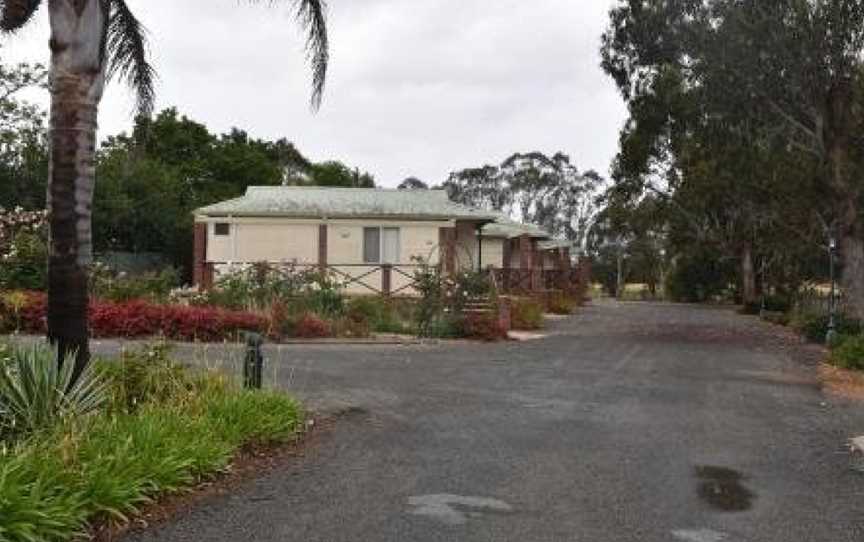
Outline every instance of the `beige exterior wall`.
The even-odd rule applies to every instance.
[[[218,262],[252,263],[260,261],[279,262],[291,262],[301,264],[315,264],[318,260],[318,243],[319,221],[270,221],[251,219],[225,219],[208,222],[207,251],[207,262]],[[214,230],[216,223],[230,223],[230,234],[226,236],[216,236]]]
[[[411,222],[337,221],[328,221],[328,263],[332,265],[345,264],[358,264],[363,263],[363,228],[368,227],[395,227],[400,229],[400,247],[398,264],[408,265],[413,263],[412,259],[416,256],[432,264],[437,264],[439,260],[439,229],[451,225],[447,222]]]
[[[346,292],[350,294],[373,294],[382,288],[382,274],[377,265],[363,265],[363,227],[395,227],[400,229],[399,260],[391,276],[391,290],[401,295],[411,295],[413,291],[404,288],[410,284],[414,269],[412,257],[416,256],[433,265],[439,262],[440,229],[453,226],[452,222],[445,221],[427,222],[353,220],[331,220],[326,222],[328,227],[327,262],[336,272],[339,281],[347,282]],[[318,260],[320,220],[225,218],[214,219],[199,217],[198,222],[207,222],[207,261],[218,263],[229,262],[240,265],[262,261],[275,262],[291,262],[306,265],[316,265]],[[230,223],[231,228],[229,236],[215,236],[215,223]],[[230,268],[225,265],[216,265],[217,276]]]
[[[418,257],[433,265],[439,263],[439,229],[450,226],[450,222],[334,221],[328,222],[328,262],[337,272],[340,281],[349,281],[344,290],[351,295],[376,294],[369,286],[379,291],[382,287],[382,272],[377,266],[357,265],[363,263],[363,227],[397,227],[400,231],[400,241],[399,260],[391,274],[391,290],[398,295],[411,295],[416,292],[407,287],[411,282],[414,269],[414,256]],[[342,266],[338,264],[355,264]]]

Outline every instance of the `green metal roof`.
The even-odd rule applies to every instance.
[[[484,237],[494,237],[513,238],[522,236],[527,234],[533,238],[542,239],[547,239],[552,236],[540,227],[532,224],[525,224],[513,220],[503,213],[495,213],[496,217],[496,221],[483,226],[482,233]]]
[[[197,209],[194,214],[212,217],[234,216],[243,217],[342,218],[404,218],[416,220],[465,220],[488,222],[498,218],[494,213],[451,202],[444,190],[406,190],[329,187],[272,187],[250,186],[244,196]]]

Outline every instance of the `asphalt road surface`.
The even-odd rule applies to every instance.
[[[127,541],[508,541],[861,542],[864,538],[864,475],[855,472],[846,444],[849,437],[864,434],[864,406],[827,397],[820,391],[813,366],[775,334],[771,327],[727,310],[676,305],[600,302],[568,320],[554,322],[551,337],[524,343],[417,346],[288,346],[269,351],[265,377],[296,393],[319,411],[349,412],[301,458],[241,486],[230,495],[212,497],[168,522],[128,536]],[[201,362],[221,355],[217,350],[184,354]]]

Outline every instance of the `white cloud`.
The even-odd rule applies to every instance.
[[[617,134],[626,113],[610,79],[599,68],[599,37],[605,27],[611,0],[410,0],[330,0],[332,61],[324,103],[318,115],[309,110],[310,79],[303,52],[303,37],[290,17],[288,1],[282,8],[252,7],[230,0],[128,0],[151,32],[153,58],[160,75],[158,107],[171,106],[221,132],[237,125],[258,137],[287,137],[314,160],[337,158],[375,173],[379,183],[392,186],[410,174],[431,182],[441,182],[451,170],[499,161],[517,150],[566,151],[580,168],[606,171],[617,147]],[[3,61],[47,61],[47,15],[42,13],[39,24],[4,40]],[[101,113],[102,136],[130,128],[132,99],[126,90],[113,84],[106,94]]]

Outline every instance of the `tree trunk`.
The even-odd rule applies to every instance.
[[[58,363],[75,353],[76,377],[89,362],[88,290],[88,267],[92,260],[91,223],[91,208],[95,177],[95,153],[98,104],[101,98],[105,80],[104,69],[105,3],[101,0],[49,0],[51,30],[51,92],[50,153],[48,199],[50,234],[48,270],[48,340],[58,348]]]
[[[835,220],[837,231],[831,234],[839,236],[840,261],[843,267],[841,280],[845,309],[851,316],[864,319],[864,225],[861,220],[858,202],[861,194],[857,183],[850,182],[849,152],[851,143],[852,121],[852,97],[853,89],[851,79],[841,78],[835,84],[829,94],[826,106],[825,139],[827,155],[827,166],[836,203],[837,216]]]
[[[744,305],[752,304],[758,302],[758,297],[756,285],[756,277],[752,254],[752,247],[748,242],[741,248],[741,258],[740,269],[742,285],[742,301]]]
[[[851,316],[864,320],[864,225],[859,215],[857,201],[849,199],[846,203],[842,219],[842,227],[839,241],[840,259],[842,263],[841,289],[844,302],[844,310]]]

